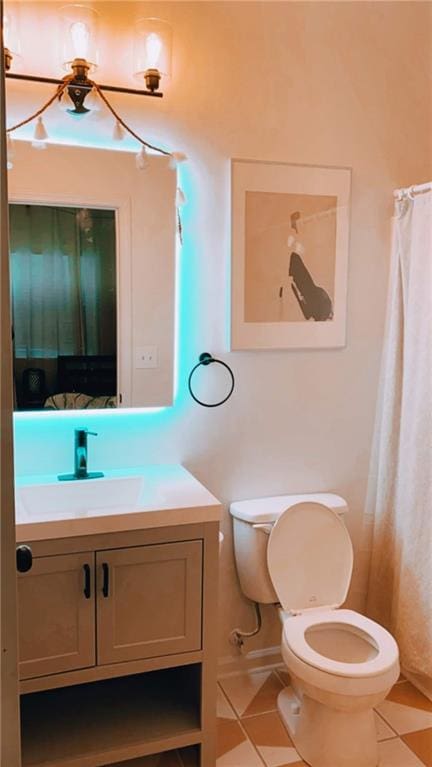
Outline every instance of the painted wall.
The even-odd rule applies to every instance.
[[[393,187],[429,180],[432,173],[430,3],[199,2],[139,3],[99,3],[105,30],[103,52],[110,63],[100,67],[99,81],[130,83],[129,22],[139,15],[159,15],[171,21],[175,34],[174,75],[162,102],[118,95],[112,101],[138,130],[170,147],[185,150],[191,161],[182,169],[182,183],[189,200],[183,214],[185,239],[180,268],[179,345],[179,390],[175,407],[161,412],[43,419],[35,417],[16,421],[16,466],[19,473],[67,471],[72,463],[72,428],[80,423],[96,428],[100,436],[92,444],[92,465],[109,468],[157,462],[182,462],[225,504],[236,499],[291,492],[331,490],[346,496],[350,507],[348,525],[356,547],[357,562],[350,602],[361,607],[366,583],[360,548],[360,536],[383,331]],[[230,157],[353,167],[347,347],[340,350],[228,353],[230,241],[229,164]],[[204,349],[223,356],[235,370],[237,385],[234,397],[221,409],[204,410],[187,398],[186,375]],[[229,516],[225,512],[222,527],[226,534],[221,573],[220,655],[227,656],[236,652],[226,640],[230,629],[239,624],[252,625],[251,609],[239,593],[232,554]],[[66,121],[54,111],[46,123],[54,135],[81,136],[95,143],[108,143],[112,124],[104,115],[91,119],[91,130]],[[42,41],[31,68],[47,75],[57,67],[51,45],[42,43],[51,26],[40,21],[42,11],[52,15],[56,3],[32,5],[32,35]],[[49,96],[46,87],[10,89],[10,119],[26,112]],[[265,610],[263,633],[247,649],[277,645],[281,633],[271,609]],[[205,370],[207,396],[217,395],[216,370]]]

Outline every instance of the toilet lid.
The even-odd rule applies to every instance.
[[[351,540],[345,525],[335,512],[321,503],[303,502],[289,508],[279,518],[273,527],[267,547],[267,563],[272,582],[283,609],[293,612],[302,612],[307,609],[322,607],[339,607],[345,600],[351,579],[353,563],[353,550]]]

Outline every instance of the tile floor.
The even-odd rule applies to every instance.
[[[286,670],[245,673],[220,680],[218,687],[218,750],[217,767],[307,767],[298,754],[277,712],[276,704],[278,693],[289,681]],[[379,767],[432,767],[432,703],[406,680],[400,679],[375,713],[380,758]],[[138,759],[129,763],[130,767],[191,767],[196,763],[188,749],[183,749],[181,755],[173,752]]]
[[[276,704],[278,693],[288,681],[287,673],[283,670],[246,673],[220,680],[218,687],[218,767],[306,767],[294,747],[277,713]],[[432,703],[406,680],[402,679],[397,682],[384,702],[380,705],[375,713],[381,767],[432,767]]]

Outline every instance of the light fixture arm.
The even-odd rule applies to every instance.
[[[158,91],[127,88],[119,86],[114,86],[102,84],[98,87],[104,91],[134,95],[147,96],[159,98],[163,98],[163,93]],[[65,81],[62,79],[45,77],[7,72],[5,74],[6,78],[30,82],[36,82],[50,84],[60,85]],[[83,83],[80,87],[84,87]]]

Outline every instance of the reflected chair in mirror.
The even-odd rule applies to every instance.
[[[46,389],[46,382],[45,371],[40,368],[27,368],[23,371],[22,378],[22,403],[21,407],[25,409],[42,409],[47,394]]]

